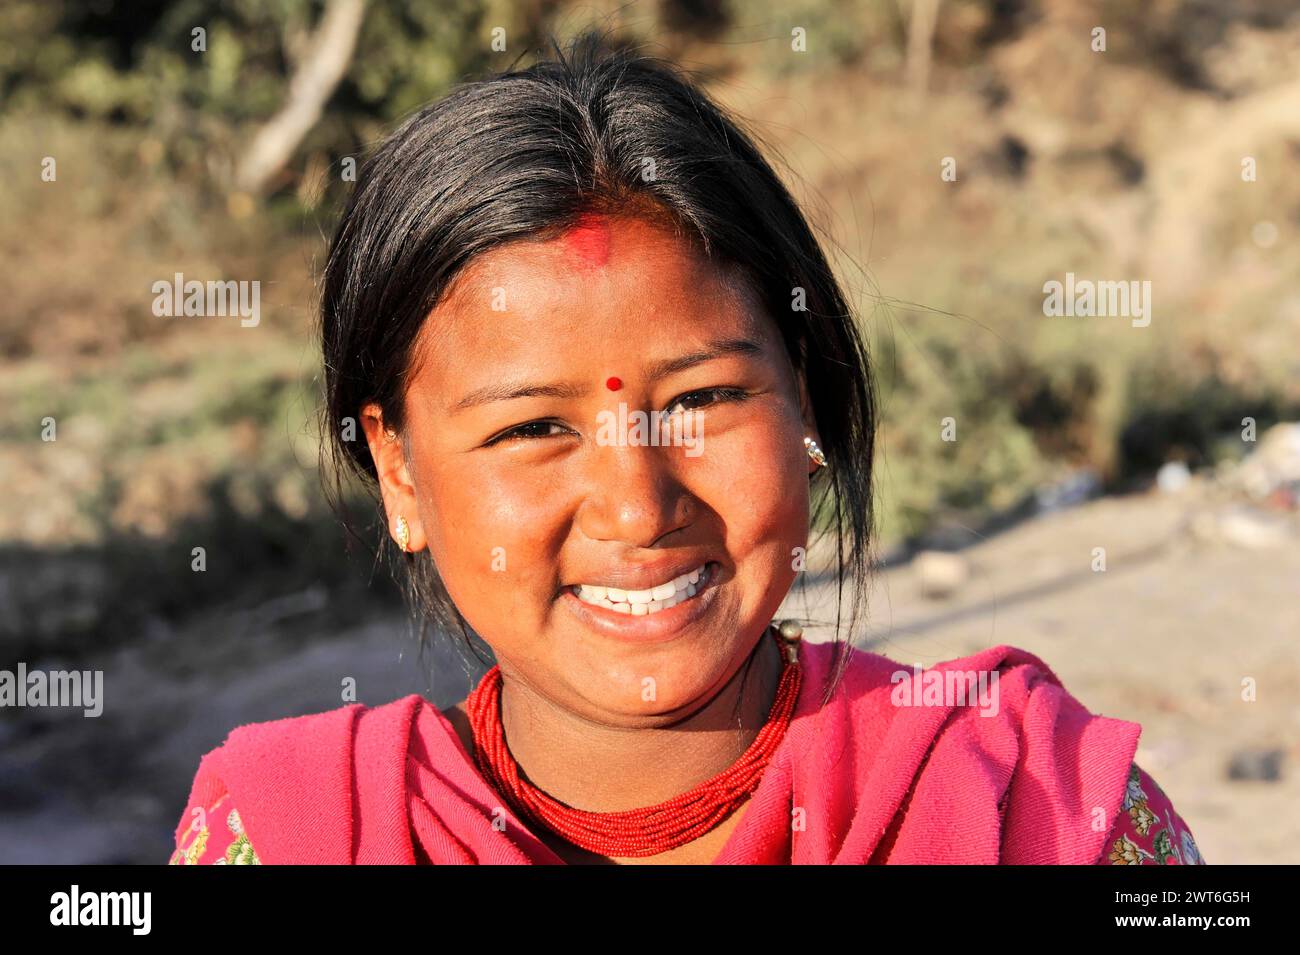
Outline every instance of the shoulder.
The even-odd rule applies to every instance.
[[[356,702],[323,712],[241,725],[230,731],[223,743],[201,756],[184,813],[176,826],[173,863],[218,862],[234,844],[234,865],[241,859],[262,861],[252,849],[253,843],[277,856],[283,832],[306,804],[315,804],[322,818],[350,818],[356,765],[374,766],[398,757],[406,745],[406,734],[417,709],[432,706],[416,693],[372,708]]]
[[[912,703],[932,706],[961,701],[959,690],[966,688],[966,704],[971,706],[971,691],[986,688],[989,693],[1022,701],[1034,695],[1073,699],[1050,666],[1035,654],[1010,645],[996,645],[966,656],[925,664],[917,661],[901,662],[855,645],[826,641],[804,643],[800,656],[811,683],[820,687],[833,678],[853,701],[867,694],[887,694],[895,707]]]
[[[168,864],[173,865],[260,865],[261,861],[244,828],[241,817],[228,792],[223,791],[206,806],[202,800],[187,807],[178,830],[175,847]]]
[[[352,703],[322,712],[240,725],[231,731],[221,745],[209,753],[204,758],[217,756],[217,762],[224,762],[233,756],[245,762],[269,757],[275,759],[291,757],[298,762],[328,757],[349,746],[362,722],[369,726],[399,724],[410,719],[418,708],[432,706],[418,694],[413,694],[378,706]]]
[[[1120,810],[1108,834],[1104,854],[1097,860],[1098,864],[1127,865],[1206,864],[1189,826],[1175,810],[1170,799],[1152,777],[1136,764],[1132,762]]]
[[[852,650],[844,666],[839,701],[818,720],[818,731],[831,729],[847,715],[850,733],[864,736],[867,752],[882,752],[912,777],[911,790],[920,801],[960,799],[967,817],[980,817],[999,837],[998,859],[1009,864],[1091,862],[1100,855],[1107,828],[1119,812],[1142,727],[1137,723],[1093,713],[1067,690],[1050,665],[1035,655],[1014,646],[998,645],[961,657],[927,664],[898,661],[862,650]],[[828,670],[832,648],[812,646],[810,672]]]
[[[1048,664],[1033,654],[1012,646],[999,645],[962,657],[931,663],[899,661],[853,646],[809,642],[801,650],[807,684],[800,694],[799,715],[819,724],[848,720],[857,731],[901,734],[924,742],[930,750],[945,739],[995,748],[1003,762],[1013,758],[1016,770],[1039,771],[1060,768],[1067,782],[1097,775],[1080,771],[1081,760],[1103,758],[1114,781],[1114,802],[1116,806],[1142,729],[1138,723],[1095,713],[1070,693]],[[832,681],[834,693],[825,692]]]
[[[893,665],[890,694],[891,705],[902,708],[940,708],[948,711],[940,735],[952,734],[964,739],[980,739],[988,746],[1003,741],[1016,751],[1015,773],[1038,780],[1055,778],[1064,799],[1085,789],[1107,792],[1107,804],[1117,807],[1143,727],[1136,722],[1094,712],[1083,701],[1073,695],[1046,661],[1024,649],[999,644],[973,654],[935,663],[929,667]]]

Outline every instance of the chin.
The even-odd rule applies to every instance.
[[[620,654],[621,659],[589,659],[583,668],[565,670],[566,682],[578,681],[573,690],[590,708],[607,717],[623,717],[640,720],[650,717],[683,717],[701,708],[735,673],[731,659],[742,651],[740,647],[719,648],[714,644],[703,647],[698,643],[679,642],[642,653]],[[743,654],[734,667],[743,666]]]

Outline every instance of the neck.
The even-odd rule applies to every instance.
[[[703,706],[672,725],[646,728],[606,725],[577,716],[503,673],[501,700],[502,721],[509,749],[526,777],[550,796],[576,808],[597,812],[615,812],[652,806],[685,792],[730,767],[747,750],[768,718],[783,669],[781,654],[770,633],[764,631],[751,659]]]

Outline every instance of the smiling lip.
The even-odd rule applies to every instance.
[[[706,566],[707,579],[702,578],[703,587],[694,596],[671,607],[651,614],[631,615],[582,601],[567,587],[561,594],[559,602],[589,629],[609,637],[635,643],[653,643],[667,641],[681,636],[690,625],[707,613],[716,597],[719,583],[720,567],[715,561],[707,561]]]
[[[573,579],[560,592],[578,584],[584,584],[629,591],[647,590],[666,583],[712,562],[703,558],[686,557],[677,559],[661,560],[629,568],[609,568],[586,579]]]

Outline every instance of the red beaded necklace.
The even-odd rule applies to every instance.
[[[746,752],[730,767],[687,792],[650,807],[614,812],[583,811],[559,802],[526,780],[508,749],[500,714],[501,674],[498,665],[490,669],[467,698],[466,707],[473,731],[475,759],[481,773],[521,816],[552,831],[581,848],[615,858],[655,855],[694,841],[724,820],[747,799],[760,782],[763,771],[783,738],[797,701],[801,677],[797,653],[802,630],[791,621],[769,628],[783,652],[784,667],[768,719]]]

